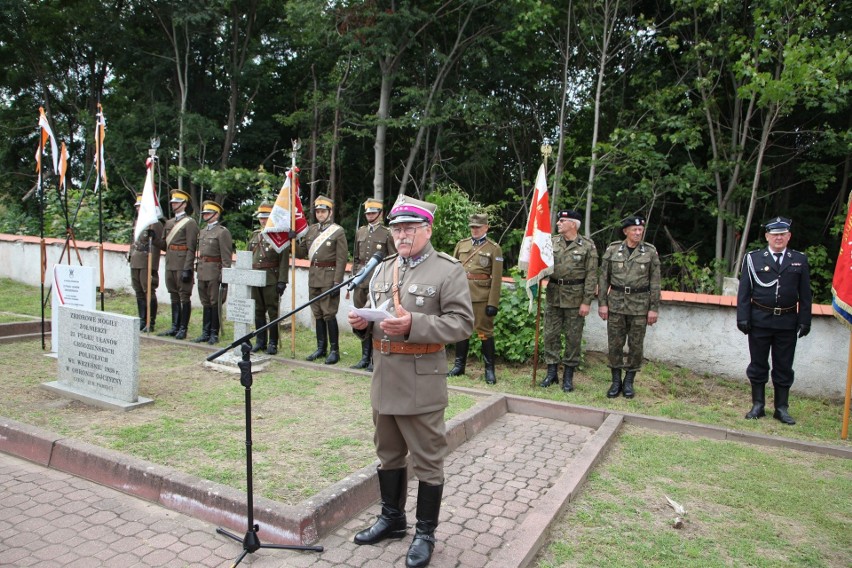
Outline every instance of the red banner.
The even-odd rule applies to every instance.
[[[852,329],[852,206],[852,193],[847,204],[847,215],[843,231],[840,250],[834,273],[832,284],[833,300],[832,304],[836,317]]]

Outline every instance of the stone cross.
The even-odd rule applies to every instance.
[[[254,322],[254,300],[252,300],[250,287],[261,287],[266,285],[266,270],[252,270],[252,251],[238,251],[235,265],[231,268],[224,268],[222,272],[222,282],[229,285],[227,304],[227,319],[234,322],[234,339],[247,335],[250,331],[250,327]],[[237,346],[231,354],[237,361],[242,359],[241,347]]]

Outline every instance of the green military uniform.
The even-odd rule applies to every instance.
[[[199,234],[197,273],[199,297],[203,308],[203,318],[202,335],[193,341],[198,342],[206,342],[212,345],[218,342],[218,336],[220,329],[220,302],[224,302],[225,289],[221,282],[222,268],[230,268],[233,255],[233,244],[231,234],[219,221],[223,208],[214,201],[205,201],[202,207],[202,215],[208,223]]]
[[[140,318],[140,331],[150,332],[154,331],[158,307],[156,292],[159,282],[160,249],[157,244],[163,242],[163,224],[159,221],[148,226],[140,235],[139,239],[132,243],[130,247],[129,257],[132,286],[136,296],[138,310]],[[147,324],[148,316],[148,303],[147,292],[148,282],[149,250],[151,258],[150,328]],[[141,195],[137,199],[137,206],[140,202]],[[149,245],[149,231],[151,232]]]
[[[331,211],[334,203],[327,197],[319,195],[314,202],[315,211],[326,210],[330,213],[323,223],[318,222],[310,226],[304,238],[297,244],[297,257],[310,259],[309,276],[309,299],[315,298],[343,281],[348,255],[348,243],[343,228],[331,221]],[[339,291],[311,304],[311,310],[316,322],[317,350],[305,358],[310,361],[326,355],[329,342],[331,346],[325,360],[325,364],[336,364],[339,360],[339,333],[336,316],[339,307],[340,295]]]
[[[270,322],[278,318],[279,312],[280,297],[285,290],[288,282],[289,248],[279,254],[263,236],[260,229],[253,232],[247,247],[252,253],[252,269],[266,271],[266,284],[262,287],[252,287],[251,296],[255,303],[255,323],[257,329],[266,325],[268,315]],[[267,331],[260,332],[257,337],[257,341],[252,351],[257,352],[266,348],[267,353],[273,355],[277,353],[277,348],[279,335],[277,324]],[[261,204],[258,210],[258,219],[267,219],[272,208],[272,204]]]
[[[181,190],[172,190],[170,203],[173,209],[181,209],[174,217],[166,221],[162,241],[157,243],[160,249],[165,252],[166,287],[170,295],[172,318],[172,328],[159,335],[165,336],[173,336],[177,339],[185,339],[191,314],[191,298],[193,287],[193,276],[195,256],[198,239],[199,227],[196,221],[185,212],[191,197]]]
[[[499,305],[503,272],[503,257],[501,247],[484,233],[477,238],[473,237],[464,239],[457,243],[452,256],[459,259],[466,274],[475,319],[474,329],[482,342],[482,354],[486,372],[486,383],[493,384],[497,381],[494,373],[495,353],[493,333],[495,316]],[[465,374],[466,360],[469,348],[469,339],[456,344],[456,356],[453,368],[449,372],[450,377]],[[488,219],[486,214],[474,214],[469,217],[469,225],[472,229],[484,227],[487,232]]]
[[[658,312],[660,304],[660,262],[656,247],[643,241],[631,250],[626,239],[610,243],[602,258],[599,282],[599,306],[608,308],[607,332],[609,365],[613,371],[613,386],[607,396],[615,390],[617,377],[619,385],[621,369],[626,369],[624,388],[625,397],[631,398],[633,381],[636,373],[641,369],[643,358],[643,348],[649,312]],[[623,221],[623,229],[635,226],[644,226],[644,218],[637,216]],[[623,350],[626,341],[628,348],[626,362]],[[618,395],[617,391],[611,397]]]
[[[352,275],[357,274],[370,260],[374,254],[381,253],[386,257],[397,252],[390,231],[381,222],[381,215],[383,207],[380,201],[370,198],[365,201],[363,205],[366,215],[374,214],[378,215],[373,222],[362,226],[356,231],[352,267]],[[363,308],[369,301],[369,277],[356,287],[352,296],[354,308]],[[372,370],[372,342],[367,338],[362,341],[362,359],[351,368]]]
[[[540,386],[547,386],[557,381],[558,366],[560,362],[564,365],[563,390],[569,392],[573,390],[573,373],[580,361],[580,351],[586,313],[594,297],[597,284],[598,257],[594,243],[589,239],[577,235],[572,241],[560,234],[552,238],[554,258],[553,272],[549,277],[546,292],[547,305],[545,315],[545,361],[548,366],[548,374]],[[573,211],[565,210],[558,213],[557,218],[579,221],[580,215]],[[582,305],[586,307],[584,315],[579,312]],[[562,339],[565,335],[565,348],[562,352]]]

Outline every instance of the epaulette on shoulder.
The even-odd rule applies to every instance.
[[[652,250],[656,251],[656,247],[653,244],[643,241],[644,246]]]
[[[438,252],[438,257],[442,258],[448,261],[455,263],[460,263],[459,259],[456,258],[444,252]]]
[[[621,245],[623,241],[618,240],[610,243],[607,248],[609,248],[615,246]]]

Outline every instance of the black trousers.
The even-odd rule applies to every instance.
[[[769,360],[771,355],[771,376],[773,384],[778,387],[791,387],[794,381],[793,363],[797,341],[797,333],[795,329],[786,330],[758,327],[754,327],[748,335],[749,349],[751,361],[746,370],[747,376],[752,384],[767,384],[770,374]]]

